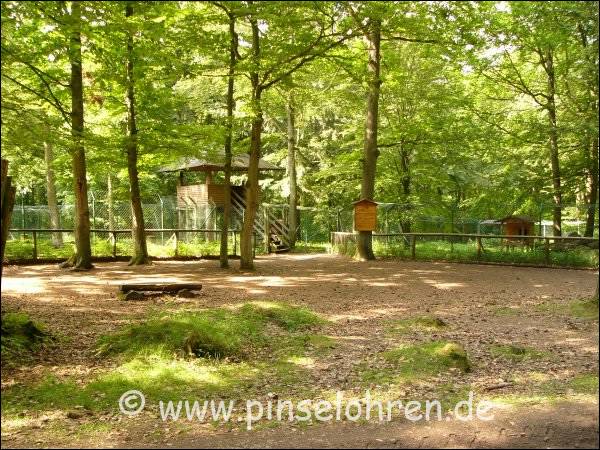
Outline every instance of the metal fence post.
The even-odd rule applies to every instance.
[[[413,260],[416,259],[416,235],[412,234],[414,235],[411,235],[411,257]]]
[[[158,196],[160,203],[160,228],[164,230],[164,207],[162,198],[159,194]],[[161,245],[164,245],[164,231],[162,231],[161,234]]]
[[[482,246],[481,236],[477,236],[476,241],[477,239],[477,259],[479,259],[481,258]]]
[[[550,239],[546,237],[545,240],[545,260],[546,264],[550,264]]]
[[[112,233],[113,241],[113,246],[112,253],[113,257],[116,257],[117,255],[117,235],[116,231],[113,230],[111,233]]]
[[[176,258],[178,255],[178,249],[179,231],[177,230],[175,230],[175,235],[174,233],[175,238],[174,240],[175,244],[174,255]]]

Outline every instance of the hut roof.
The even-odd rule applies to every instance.
[[[158,172],[200,171],[223,171],[225,157],[222,151],[217,153],[209,159],[201,159],[189,157],[183,158],[172,164],[160,168]],[[249,164],[249,154],[236,155],[232,157],[232,171],[236,171],[247,172]],[[286,170],[266,161],[261,158],[259,161],[259,170]]]
[[[527,216],[521,215],[510,215],[499,220],[500,223],[504,223],[510,221],[517,221],[529,223],[533,223],[536,221],[535,220]]]

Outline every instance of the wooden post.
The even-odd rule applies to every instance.
[[[413,260],[416,259],[416,235],[412,234],[414,235],[411,235],[411,257]]]
[[[265,251],[268,255],[270,252],[270,224],[269,219],[268,208],[265,204],[264,209],[264,224],[265,246]]]
[[[237,234],[235,230],[233,232],[233,253],[234,257],[236,255],[237,239]]]
[[[545,260],[546,264],[550,264],[550,239],[546,237],[545,240]]]
[[[479,260],[481,257],[482,249],[482,245],[481,236],[477,236],[476,240],[477,242],[477,259]]]
[[[37,233],[34,229],[32,233],[33,241],[33,260],[36,261],[37,259],[38,254],[37,249]]]

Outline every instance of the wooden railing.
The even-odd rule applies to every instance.
[[[562,250],[566,249],[562,243],[579,243],[583,245],[596,243],[594,250],[598,251],[598,238],[592,237],[552,236],[514,235],[465,234],[431,232],[433,233],[375,233],[372,235],[374,240],[387,240],[389,243],[389,238],[402,238],[410,248],[411,259],[416,259],[416,244],[418,238],[450,238],[451,245],[454,239],[471,241],[475,241],[476,249],[476,256],[477,260],[481,259],[484,248],[482,240],[499,240],[501,245],[509,249],[519,246],[532,249],[536,248],[536,242],[543,242],[545,264],[550,264],[551,260],[551,251],[553,248]],[[353,239],[359,234],[351,232],[331,232],[330,241],[333,246],[337,244],[342,244],[344,240]]]
[[[51,229],[30,228],[18,229],[9,229],[9,233],[22,234],[31,234],[33,247],[32,250],[32,261],[38,261],[38,234],[66,233],[74,233],[74,229],[69,228]],[[192,229],[170,228],[152,228],[150,229],[145,229],[146,234],[161,233],[171,233],[174,240],[174,256],[178,258],[178,246],[180,239],[181,233],[210,233],[220,237],[221,230],[207,229]],[[117,249],[118,235],[128,234],[132,235],[132,229],[126,229],[108,230],[104,229],[91,229],[90,234],[107,234],[111,237],[112,247],[112,257],[118,257]],[[237,235],[241,233],[241,230],[228,230],[228,234],[233,236],[233,255],[236,255],[237,244],[239,239]],[[253,244],[254,254],[256,254],[257,238],[256,232],[253,236]],[[122,256],[132,256],[130,255],[119,255]]]

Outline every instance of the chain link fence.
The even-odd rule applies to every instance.
[[[158,196],[147,200],[142,204],[146,229],[163,231],[148,231],[148,246],[154,256],[173,256],[175,252],[173,243],[176,238],[181,254],[218,254],[220,236],[218,232],[222,226],[222,207],[218,207],[213,203],[197,204],[191,201],[178,204],[175,196]],[[377,234],[404,233],[452,233],[501,235],[500,216],[493,218],[478,218],[466,217],[461,212],[453,211],[444,216],[419,214],[425,208],[412,205],[390,203],[378,203]],[[131,236],[123,232],[132,229],[132,214],[130,202],[121,200],[113,201],[103,192],[89,192],[90,226],[97,232],[92,233],[92,244],[100,255],[114,254],[115,242],[111,231],[118,230],[117,253],[123,255],[130,254],[133,247]],[[331,232],[353,232],[353,210],[350,206],[342,209],[330,208],[298,207],[297,245],[300,249],[324,251],[329,247]],[[17,230],[46,230],[52,229],[48,205],[27,205],[17,201],[12,216],[7,253],[16,257],[22,254],[31,255],[33,243],[32,233]],[[586,226],[585,221],[586,205],[577,207],[571,206],[564,208],[562,230],[563,236],[576,235],[583,236]],[[69,246],[63,253],[70,254],[73,240],[72,233],[40,232],[37,244],[43,253],[56,254],[55,250]],[[289,205],[262,204],[257,213],[257,248],[264,248],[264,235],[260,227],[263,215],[268,214],[274,219],[289,223]],[[535,220],[534,231],[538,236],[552,236],[551,205],[541,205],[530,217]],[[60,229],[74,229],[75,205],[64,204],[58,207]],[[230,230],[240,230],[243,223],[243,211],[232,210]],[[239,245],[238,236],[232,235],[231,247]],[[595,237],[598,236],[598,214],[596,205]],[[175,229],[195,230],[173,234]]]

